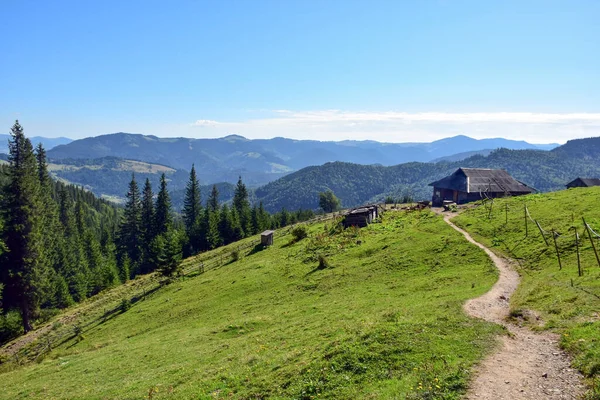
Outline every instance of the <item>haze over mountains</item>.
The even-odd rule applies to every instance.
[[[303,168],[337,161],[364,164],[379,164],[387,166],[413,161],[426,162],[460,153],[495,149],[501,147],[512,149],[533,149],[550,150],[558,145],[554,144],[535,145],[526,142],[501,139],[490,139],[476,140],[463,135],[427,143],[383,143],[372,141],[346,141],[336,142],[301,140],[281,138],[251,140],[237,135],[213,139],[167,138],[137,134],[117,133],[77,140],[48,150],[49,159],[97,159],[109,156],[155,163],[186,170],[194,163],[202,183],[225,182],[235,182],[241,174],[246,183],[255,186],[267,183],[284,175]]]
[[[51,138],[37,136],[29,138],[34,146],[38,144],[38,143],[42,143],[45,149],[48,150],[62,144],[68,144],[74,140],[65,137]],[[0,153],[8,154],[8,141],[11,135],[4,134],[0,134]]]
[[[175,208],[179,210],[190,166],[194,163],[206,196],[212,183],[218,183],[224,202],[231,198],[233,183],[241,176],[246,184],[255,188],[251,193],[253,201],[262,201],[268,211],[318,208],[318,192],[331,188],[342,201],[343,206],[350,207],[372,201],[382,201],[387,195],[396,198],[410,196],[416,199],[427,199],[430,195],[429,183],[444,176],[460,166],[487,168],[503,168],[520,180],[542,191],[561,189],[567,181],[578,176],[600,176],[600,138],[572,140],[561,146],[552,144],[538,145],[503,139],[476,140],[465,136],[458,136],[427,143],[381,143],[373,141],[324,142],[280,138],[251,140],[235,135],[216,139],[162,138],[137,134],[119,133],[78,140],[52,148],[47,152],[51,161],[49,168],[55,176],[66,181],[84,186],[95,193],[117,199],[125,195],[132,171],[140,182],[148,178],[156,185],[163,171],[169,180]]]

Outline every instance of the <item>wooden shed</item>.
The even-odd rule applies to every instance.
[[[491,198],[529,194],[536,190],[515,179],[504,170],[498,169],[464,168],[459,168],[452,174],[435,182],[430,183],[429,186],[433,186],[432,205],[436,207],[442,206],[444,201],[452,201],[457,204],[461,204],[474,201],[485,198]]]
[[[378,205],[367,205],[361,207],[355,208],[347,212],[344,219],[343,224],[345,228],[352,226],[364,227],[380,216],[381,211]]]
[[[600,186],[600,179],[596,178],[583,178],[579,177],[566,184],[566,188],[585,187]]]
[[[273,245],[274,230],[267,230],[261,233],[261,245],[265,246],[269,246]]]

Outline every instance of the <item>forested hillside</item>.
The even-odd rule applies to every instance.
[[[0,343],[31,329],[62,309],[139,275],[157,271],[166,276],[178,275],[182,257],[231,243],[266,229],[279,227],[313,217],[310,211],[287,212],[283,210],[273,216],[266,212],[261,204],[251,206],[247,189],[240,177],[233,192],[232,206],[221,204],[217,184],[204,193],[204,202],[194,167],[190,173],[183,198],[182,216],[174,212],[164,167],[158,183],[158,193],[154,194],[151,181],[147,178],[142,189],[138,186],[135,173],[131,173],[124,208],[120,209],[111,203],[97,198],[89,191],[53,180],[49,174],[45,150],[41,144],[35,149],[17,121],[12,127],[8,163],[0,167],[0,293],[3,300],[0,312]]]
[[[169,184],[169,190],[172,194],[173,208],[178,212],[182,211],[184,194],[189,172],[184,170],[178,170],[167,166],[132,160],[128,160],[115,157],[104,157],[100,159],[70,159],[50,160],[48,167],[51,174],[63,181],[81,186],[97,195],[119,203],[124,201],[127,188],[131,179],[131,174],[134,173],[140,182],[149,179],[154,188],[159,185],[160,177],[164,173]],[[231,183],[221,182],[216,184],[220,194],[221,201],[227,202],[232,199],[235,186]],[[202,193],[208,194],[212,188],[212,184],[205,184],[200,187]]]
[[[449,174],[459,167],[488,168],[500,168],[506,170],[517,179],[541,191],[563,190],[565,183],[579,176],[594,177],[600,176],[600,138],[571,140],[564,145],[550,151],[498,149],[487,156],[476,155],[461,161],[432,163],[407,163],[389,167],[379,166],[369,166],[337,162],[315,167],[309,167],[270,183],[256,190],[257,199],[263,202],[267,210],[277,210],[284,206],[291,209],[297,208],[318,209],[318,193],[331,189],[341,201],[344,207],[350,207],[373,201],[381,201],[390,196],[396,199],[407,197],[418,199],[431,199],[431,189],[428,184]]]

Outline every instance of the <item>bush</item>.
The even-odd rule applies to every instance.
[[[291,233],[293,237],[293,242],[297,242],[307,237],[308,237],[308,232],[306,227],[302,226],[297,226],[297,227],[293,229]]]
[[[385,199],[385,204],[394,204],[394,200],[391,196],[387,196]]]
[[[0,344],[3,344],[17,337],[23,333],[21,314],[17,311],[9,311],[4,315],[0,315]]]
[[[317,269],[322,270],[330,267],[330,264],[328,260],[325,256],[321,255],[319,255],[318,258],[319,265],[318,265]]]
[[[121,312],[125,312],[130,309],[132,305],[130,300],[123,298],[120,305],[120,310]]]
[[[239,260],[239,251],[235,250],[231,253],[231,262],[235,262]]]

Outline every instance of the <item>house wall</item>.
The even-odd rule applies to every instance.
[[[457,201],[458,192],[453,190],[445,189],[434,187],[433,191],[432,202],[432,206],[436,207],[440,207],[443,205],[443,201],[446,200]]]

